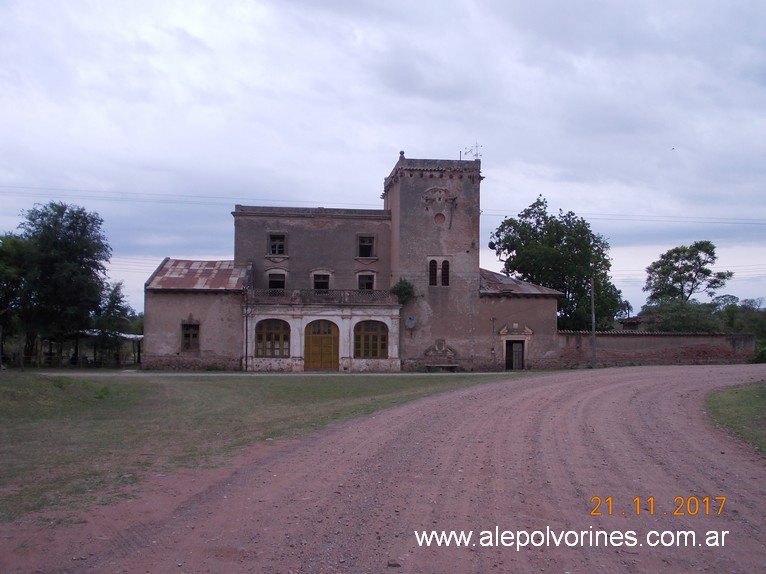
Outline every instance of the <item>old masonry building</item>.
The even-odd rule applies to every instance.
[[[488,370],[521,369],[544,365],[556,352],[556,313],[558,292],[480,268],[480,187],[482,179],[480,160],[443,160],[409,159],[402,153],[383,185],[383,209],[347,209],[234,206],[234,260],[201,261],[166,258],[145,283],[145,332],[144,367],[169,369],[208,368],[256,371],[311,371]]]

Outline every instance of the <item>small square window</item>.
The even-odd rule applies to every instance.
[[[374,251],[374,236],[358,236],[358,257],[370,258],[375,256]]]
[[[314,274],[313,277],[313,284],[315,290],[320,290],[325,291],[329,289],[330,285],[330,274]]]
[[[370,290],[374,289],[374,275],[370,274],[360,274],[358,277],[358,290]]]
[[[269,286],[267,287],[270,289],[284,289],[286,284],[286,278],[285,274],[281,273],[272,273],[268,275]]]
[[[270,234],[269,236],[268,255],[287,255],[286,238],[286,234]]]

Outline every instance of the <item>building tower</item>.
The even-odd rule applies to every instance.
[[[391,212],[391,285],[402,279],[411,281],[418,297],[402,309],[402,325],[400,351],[403,366],[462,364],[470,361],[474,354],[474,323],[477,316],[480,284],[479,256],[481,160],[445,160],[407,159],[401,151],[399,159],[384,183],[384,207]]]

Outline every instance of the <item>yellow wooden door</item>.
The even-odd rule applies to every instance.
[[[327,320],[317,320],[308,324],[305,331],[305,341],[304,370],[339,370],[339,331],[337,325]]]

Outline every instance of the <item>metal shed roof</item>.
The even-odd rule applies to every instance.
[[[145,286],[147,290],[215,291],[238,291],[244,288],[247,268],[235,267],[232,260],[214,261],[186,260],[166,258],[148,280]]]
[[[564,294],[556,290],[540,286],[484,269],[480,269],[480,294],[483,296],[508,296],[513,295],[522,296],[545,297],[557,297]]]

